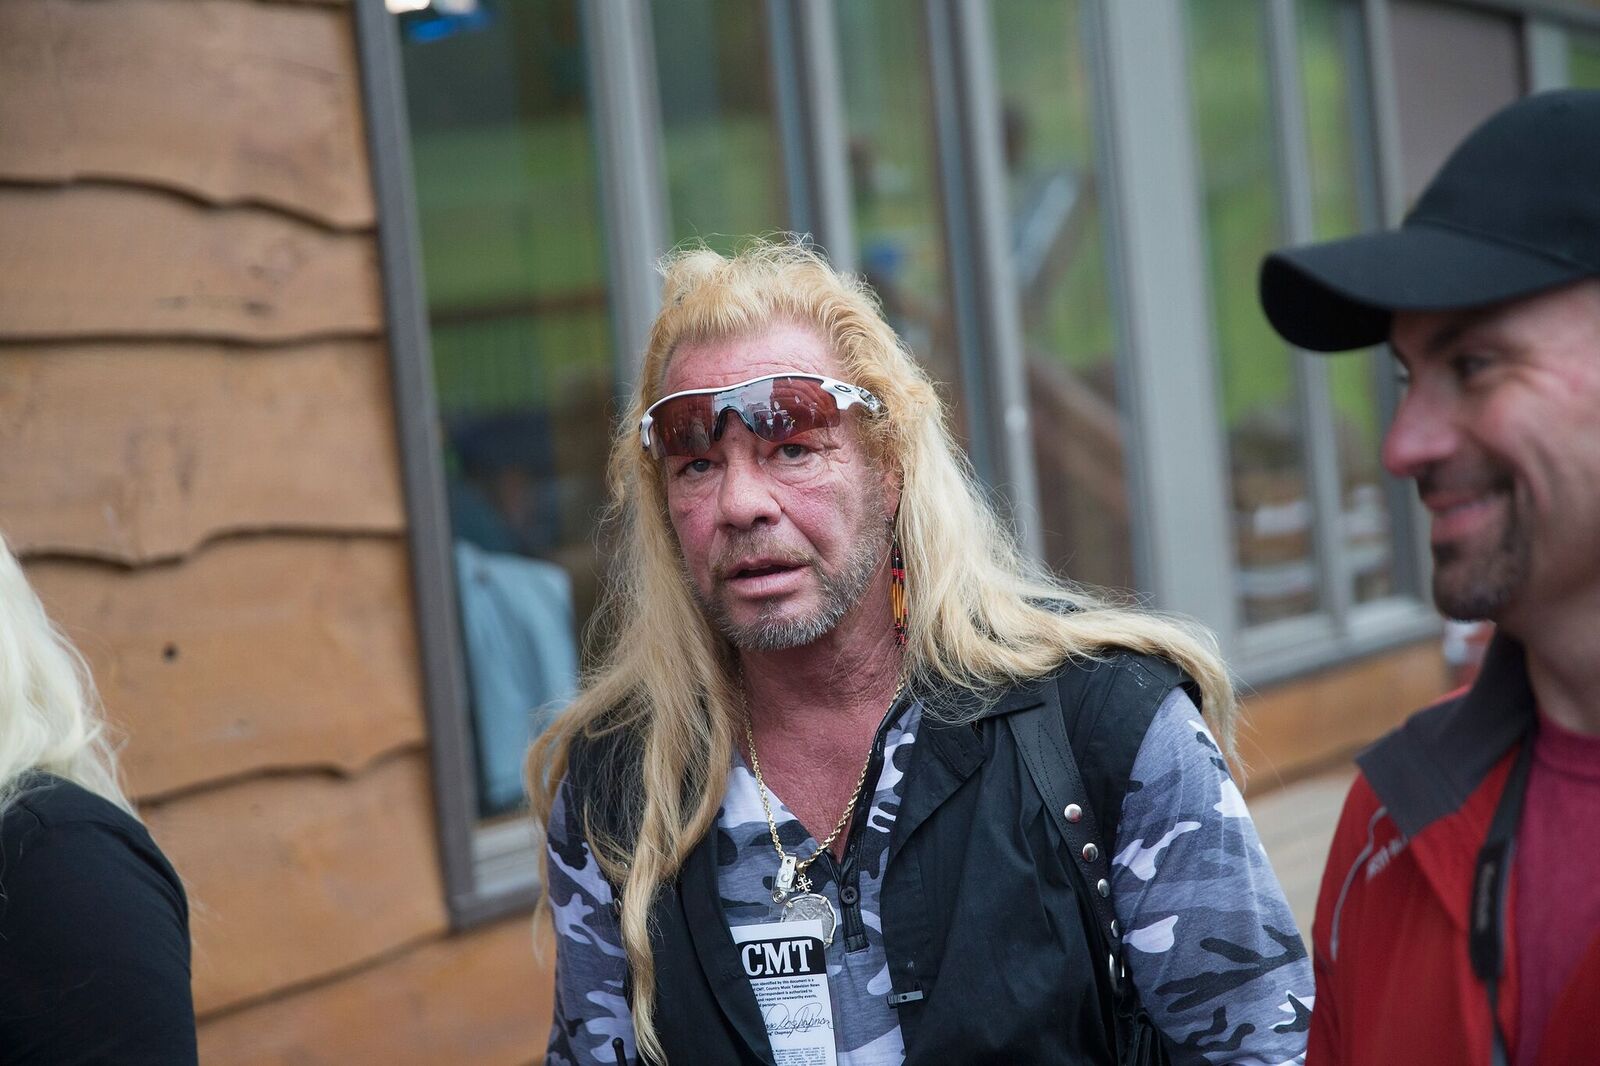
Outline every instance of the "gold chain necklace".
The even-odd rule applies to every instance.
[[[780,863],[772,894],[773,902],[785,907],[780,921],[818,920],[822,922],[824,946],[830,945],[836,921],[832,905],[825,896],[811,892],[812,884],[805,870],[829,849],[851,818],[861,794],[872,759],[872,750],[870,746],[850,797],[833,829],[812,855],[803,860],[784,852],[759,763],[747,697],[741,678],[740,694],[751,767],[757,786],[772,842]],[[892,710],[905,686],[905,679],[902,675],[889,705]],[[797,889],[799,894],[789,898]]]

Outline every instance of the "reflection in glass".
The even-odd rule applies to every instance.
[[[1568,78],[1570,86],[1582,88],[1600,88],[1600,34],[1569,30]]]
[[[773,112],[771,66],[764,5],[743,0],[674,0],[651,5],[662,118],[669,206],[674,243],[697,237],[719,251],[730,252],[744,235],[767,233],[786,228],[781,149]]]
[[[960,366],[949,285],[947,250],[941,205],[922,0],[853,0],[837,7],[838,38],[858,251],[858,266],[878,293],[890,323],[938,381],[952,405],[955,429],[964,435],[966,422],[960,389]]]
[[[1360,11],[1338,0],[1301,0],[1296,9],[1299,21],[1299,54],[1304,82],[1314,201],[1315,239],[1323,240],[1345,236],[1376,226],[1375,181],[1358,153],[1349,59],[1360,46]],[[1381,431],[1376,380],[1380,356],[1370,351],[1328,360],[1326,366],[1339,468],[1341,511],[1339,527],[1354,602],[1366,602],[1394,594],[1391,522],[1379,461]]]
[[[1242,616],[1247,626],[1312,612],[1319,607],[1313,534],[1314,518],[1305,472],[1304,444],[1291,359],[1257,308],[1255,281],[1261,256],[1280,243],[1281,225],[1275,181],[1274,150],[1262,6],[1235,0],[1192,0],[1188,5],[1192,76],[1204,187],[1212,301],[1231,469],[1232,502]]]
[[[591,522],[603,499],[604,439],[612,390],[612,356],[592,142],[586,113],[585,66],[576,0],[526,0],[517,4],[469,5],[463,14],[402,16],[400,26],[437,394],[477,758],[479,815],[508,813],[522,803],[521,762],[528,739],[573,693],[579,657],[576,635],[592,609],[601,564]]]
[[[1116,337],[1108,288],[1096,179],[1089,72],[1083,60],[1080,4],[1075,0],[1003,0],[992,7],[1002,93],[1004,146],[1008,173],[1014,267],[1022,308],[1028,380],[1046,555],[1052,566],[1072,579],[1121,589],[1135,586],[1123,434],[1116,392]]]

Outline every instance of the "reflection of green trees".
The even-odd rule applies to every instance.
[[[1292,379],[1282,344],[1272,332],[1258,309],[1254,284],[1261,256],[1280,242],[1281,229],[1274,168],[1271,115],[1261,5],[1233,0],[1191,0],[1188,6],[1192,43],[1191,73],[1204,192],[1214,314],[1227,424],[1233,427],[1248,418],[1293,406]]]
[[[478,358],[521,360],[530,390],[548,385],[547,370],[574,363],[604,365],[611,359],[604,305],[605,270],[590,127],[561,63],[520,62],[520,84],[504,86],[512,117],[456,127],[437,120],[416,131],[414,150],[429,299],[434,309],[459,310],[532,301],[536,310],[495,323],[448,324],[434,338],[442,392],[486,387],[466,363]],[[1257,307],[1254,279],[1261,255],[1281,242],[1260,5],[1240,0],[1190,0],[1194,109],[1201,155],[1217,331],[1227,424],[1292,403],[1291,367]],[[655,17],[666,127],[665,168],[674,240],[697,236],[725,249],[741,235],[786,225],[780,151],[772,119],[766,33],[758,5],[707,0]],[[1012,163],[1014,203],[1029,179],[1064,170],[1086,180],[1090,223],[1081,228],[1059,274],[1026,310],[1029,342],[1081,372],[1103,362],[1116,344],[1095,199],[1091,87],[1082,55],[1078,4],[1070,0],[1005,0],[993,13],[1003,98],[1025,123],[1025,143]],[[925,299],[940,301],[945,285],[920,0],[860,0],[839,6],[841,60],[862,245],[892,240],[906,253],[900,284]],[[1301,0],[1297,5],[1319,238],[1360,229],[1356,151],[1350,135],[1348,85],[1334,0]],[[1362,360],[1338,360],[1330,368],[1336,410],[1363,440],[1377,436],[1370,382]],[[1573,83],[1600,85],[1600,37],[1573,35]],[[519,20],[515,47],[535,48],[542,21]],[[688,49],[681,37],[704,31]]]
[[[1350,58],[1344,53],[1341,20],[1355,17],[1355,12],[1337,0],[1299,0],[1296,9],[1299,25],[1299,55],[1304,86],[1314,201],[1314,233],[1322,241],[1356,233],[1377,223],[1375,207],[1363,207],[1362,166],[1353,135],[1349,72]],[[1371,355],[1360,355],[1331,360],[1327,369],[1331,400],[1341,429],[1358,443],[1346,458],[1375,476],[1378,433],[1378,413],[1373,388]]]
[[[666,179],[673,241],[699,238],[720,251],[731,251],[745,235],[784,228],[787,218],[781,148],[773,114],[767,32],[762,6],[739,0],[678,0],[651,5],[659,92],[661,100]]]
[[[444,410],[538,405],[560,392],[562,383],[573,372],[604,373],[612,358],[606,309],[604,252],[599,227],[592,148],[586,119],[581,113],[534,116],[520,123],[428,131],[412,139],[427,294],[434,313],[433,348],[438,393]]]
[[[1318,240],[1353,234],[1362,228],[1359,194],[1355,184],[1358,168],[1350,120],[1348,59],[1341,48],[1340,31],[1341,8],[1349,9],[1335,0],[1301,0],[1296,6],[1299,54],[1304,89],[1314,197],[1314,229]]]
[[[874,249],[894,249],[899,257],[895,281],[902,291],[943,305],[946,283],[941,210],[936,189],[937,171],[923,13],[921,0],[853,0],[837,7],[838,40],[858,247],[863,251],[863,267],[870,267]]]
[[[1252,521],[1273,508],[1305,508],[1304,442],[1292,359],[1259,310],[1256,281],[1262,256],[1285,242],[1286,231],[1266,47],[1265,5],[1231,0],[1190,0],[1191,66],[1204,190],[1214,318],[1231,461],[1234,507],[1243,520],[1235,528],[1241,566],[1263,578],[1276,566],[1311,563],[1312,546],[1307,525],[1266,532]],[[1354,136],[1349,64],[1360,61],[1346,49],[1359,46],[1359,27],[1346,22],[1360,13],[1337,0],[1300,0],[1294,5],[1297,21],[1296,59],[1303,85],[1313,236],[1321,241],[1357,232],[1376,222],[1365,152]],[[1362,525],[1382,531],[1381,499],[1371,487],[1377,478],[1377,417],[1371,356],[1339,356],[1326,364],[1345,517],[1358,520],[1347,528],[1348,548],[1373,556],[1356,591],[1361,600],[1387,594],[1384,547],[1362,542],[1383,533],[1357,533]],[[1262,623],[1315,609],[1315,590],[1308,584],[1243,595],[1246,624]]]
[[[1571,32],[1569,38],[1570,42],[1569,57],[1569,81],[1572,86],[1586,88],[1600,88],[1600,34]]]
[[[1007,101],[1028,107],[1031,154],[1037,159],[1067,161],[1087,166],[1093,158],[1094,137],[1088,119],[1091,88],[1088,69],[1083,61],[1082,17],[1076,0],[1006,0],[993,6],[994,31],[1002,91]]]
[[[711,117],[675,124],[669,120],[664,136],[665,171],[674,243],[697,238],[718,251],[729,253],[750,234],[762,234],[786,228],[786,212],[780,147],[771,115],[740,114],[728,117]]]
[[[588,123],[582,113],[534,115],[514,124],[439,130],[415,135],[412,148],[429,299],[434,308],[457,308],[604,283],[603,251],[599,234],[595,171]]]
[[[572,70],[551,60],[544,41],[571,4],[542,4],[489,30],[483,37],[407,46],[413,104],[441,111],[414,129],[413,150],[427,292],[435,317],[433,344],[438,391],[445,410],[545,404],[578,383],[609,375],[612,356],[606,299],[606,271],[591,128],[582,96],[571,91]],[[674,3],[670,19],[658,8],[656,26],[664,121],[664,168],[674,241],[698,236],[724,251],[741,235],[783,228],[785,220],[781,158],[770,110],[770,81],[761,8],[737,0],[714,0],[700,4]],[[516,76],[478,88],[504,99],[451,100],[462,62],[477,67],[494,46],[517,55]],[[575,38],[559,55],[582,56]],[[453,114],[446,106],[473,109],[469,115]],[[693,49],[680,38],[693,32]]]
[[[1030,348],[1054,355],[1077,373],[1108,369],[1116,343],[1106,271],[1096,183],[1091,79],[1083,54],[1081,11],[1075,0],[1021,0],[994,5],[993,16],[1004,112],[1003,120],[1013,216],[1025,218],[1031,201],[1051,179],[1066,179],[1078,198],[1071,219],[1056,238],[1060,246],[1038,287],[1024,293],[1024,318]]]
[[[1284,242],[1274,149],[1270,93],[1261,5],[1234,0],[1191,0],[1192,74],[1205,197],[1215,320],[1228,426],[1276,411],[1278,422],[1293,415],[1293,369],[1282,343],[1260,313],[1255,284],[1261,257]],[[1341,36],[1339,5],[1333,0],[1301,0],[1296,7],[1312,179],[1315,236],[1323,240],[1357,232],[1364,227],[1358,154],[1352,135],[1348,63]],[[1368,359],[1357,357],[1333,361],[1328,370],[1333,403],[1341,421],[1362,440],[1376,440],[1377,428]]]

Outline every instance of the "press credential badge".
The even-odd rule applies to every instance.
[[[833,1017],[825,961],[822,922],[815,920],[735,926],[731,930],[743,971],[751,982],[765,1024],[777,1066],[836,1066]]]

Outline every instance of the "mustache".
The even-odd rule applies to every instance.
[[[1443,465],[1439,464],[1430,465],[1417,474],[1415,478],[1419,494],[1425,497],[1437,493],[1479,494],[1489,492],[1509,492],[1514,485],[1511,472],[1494,464],[1479,461],[1468,464]]]
[[[789,566],[805,566],[816,562],[812,553],[783,544],[772,533],[756,532],[737,535],[728,541],[712,561],[711,572],[714,579],[720,581],[728,579],[739,567],[741,562],[752,557],[759,557],[775,564]]]

